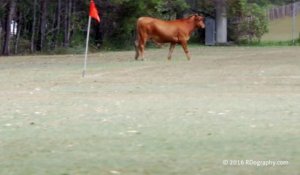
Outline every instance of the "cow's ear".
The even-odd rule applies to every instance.
[[[193,16],[195,17],[194,20],[196,21],[200,21],[200,16],[196,15]]]
[[[195,20],[198,21],[203,21],[204,20],[204,16],[200,15],[199,15],[195,17]]]
[[[197,15],[195,14],[191,14],[187,17],[190,18],[195,17]]]

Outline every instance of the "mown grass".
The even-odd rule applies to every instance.
[[[292,18],[290,17],[285,17],[285,18],[274,20],[269,22],[269,32],[264,35],[263,34],[262,41],[265,42],[278,42],[280,43],[282,41],[291,41],[292,39]],[[296,21],[296,29],[294,39],[296,39],[300,37],[300,15],[298,15]]]
[[[0,175],[67,175],[80,174],[89,175],[184,175],[262,174],[267,175],[299,174],[300,148],[299,150],[300,81],[299,76],[300,72],[299,49],[292,47],[191,47],[192,61],[187,61],[181,47],[176,47],[173,61],[167,61],[168,48],[158,49],[146,49],[146,61],[133,61],[134,51],[94,53],[89,56],[87,78],[81,78],[83,55],[7,57],[0,59],[0,78],[2,82],[0,90]],[[223,165],[223,160],[289,160],[289,165],[267,167],[254,165],[236,166]]]
[[[300,44],[300,39],[296,39],[296,40],[277,41],[258,41],[246,42],[242,42],[238,45],[243,46],[254,46],[261,47],[278,46],[299,46]]]

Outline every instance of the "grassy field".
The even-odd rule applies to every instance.
[[[262,37],[262,41],[285,41],[292,40],[292,19],[291,17],[287,17],[285,18],[274,20],[269,22],[269,32]],[[296,19],[296,36],[294,36],[295,38],[296,39],[300,37],[300,15],[298,15]]]
[[[267,47],[263,48],[231,47],[194,47],[190,49],[193,56],[192,61],[187,61],[179,46],[175,51],[173,61],[167,61],[167,48],[150,50],[146,51],[146,61],[133,61],[133,51],[90,54],[86,79],[81,77],[83,55],[52,56],[0,57],[0,175],[109,175],[113,174],[130,175],[230,175],[236,174],[251,175],[300,175],[300,169],[300,70],[299,47]],[[285,161],[284,165],[265,166],[252,161]]]

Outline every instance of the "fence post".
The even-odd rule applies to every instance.
[[[295,0],[293,0],[292,9],[292,42],[294,46],[295,44],[295,34],[296,20],[296,11]]]

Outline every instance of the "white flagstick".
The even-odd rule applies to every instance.
[[[88,48],[89,40],[90,29],[91,23],[91,16],[89,16],[88,25],[87,35],[86,42],[85,57],[84,62],[84,66],[82,74],[82,77],[85,77],[86,70],[87,64]]]

